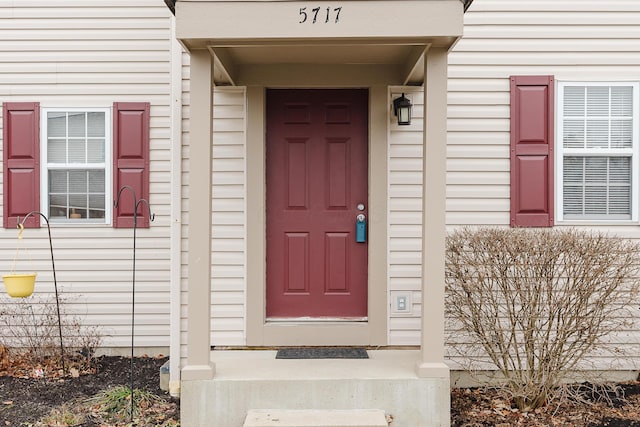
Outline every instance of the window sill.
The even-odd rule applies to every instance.
[[[64,228],[73,227],[77,227],[90,228],[88,227],[97,228],[112,228],[112,224],[101,223],[91,222],[85,222],[78,220],[69,220],[65,221],[50,221],[50,226],[55,228],[60,227],[66,227]]]
[[[556,221],[554,226],[636,226],[640,225],[640,223],[636,220],[566,220],[560,221]]]

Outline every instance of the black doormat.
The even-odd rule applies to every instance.
[[[283,348],[279,349],[276,355],[276,359],[367,359],[368,355],[365,348],[353,347],[297,347],[295,348]]]

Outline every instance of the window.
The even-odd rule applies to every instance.
[[[558,185],[557,190],[557,211],[560,220],[638,220],[638,188],[638,83],[560,83],[558,87],[557,164]]]
[[[150,106],[149,102],[114,102],[112,108],[87,109],[69,108],[41,108],[39,102],[2,102],[3,187],[3,227],[12,229],[30,212],[42,212],[51,222],[74,224],[109,224],[116,228],[132,228],[136,214],[138,227],[149,227],[148,212],[141,208],[134,214],[135,205],[132,198],[122,199],[117,208],[113,208],[113,195],[125,186],[132,187],[138,199],[149,199],[149,158]],[[40,215],[31,215],[26,223],[25,227],[40,227]]]
[[[111,187],[105,184],[111,181],[110,161],[108,148],[110,144],[110,109],[51,109],[43,108],[41,146],[42,163],[44,167],[41,174],[41,203],[42,211],[51,221],[58,222],[75,221],[105,223],[110,223],[110,209]]]

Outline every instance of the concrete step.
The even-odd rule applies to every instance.
[[[358,427],[388,427],[387,419],[383,410],[302,410],[275,409],[273,410],[249,410],[243,427]]]

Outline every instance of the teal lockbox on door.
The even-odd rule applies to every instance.
[[[365,243],[366,241],[366,222],[365,218],[363,214],[359,214],[357,218],[356,223],[356,242],[359,243]]]

